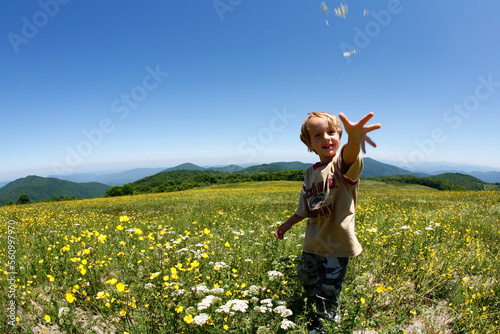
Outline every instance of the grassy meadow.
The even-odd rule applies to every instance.
[[[305,220],[288,232],[284,240],[276,240],[273,230],[295,211],[302,182],[275,181],[237,184],[168,193],[1,207],[0,281],[1,293],[0,333],[306,333],[308,311],[295,272],[304,237]],[[346,333],[500,333],[500,241],[500,193],[493,191],[462,192],[436,191],[414,186],[398,187],[363,180],[359,192],[356,230],[365,252],[350,261],[344,286],[340,325],[331,328],[332,332]]]

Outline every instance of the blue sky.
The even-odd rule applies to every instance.
[[[376,113],[371,123],[380,122],[383,127],[370,136],[379,145],[376,149],[369,147],[366,156],[380,160],[400,160],[411,170],[427,161],[443,161],[500,167],[498,124],[500,120],[500,37],[500,2],[495,0],[473,1],[345,0],[348,10],[346,19],[334,16],[334,8],[340,6],[341,1],[324,1],[331,12],[325,16],[318,1],[263,0],[103,1],[56,0],[10,1],[0,3],[0,56],[0,109],[2,113],[0,136],[3,143],[0,182],[32,174],[41,175],[117,171],[140,167],[170,167],[185,162],[192,162],[202,166],[290,161],[316,162],[316,158],[299,140],[300,125],[310,111],[344,112],[351,120],[357,120],[370,111]],[[355,55],[344,57],[343,52],[357,51]]]

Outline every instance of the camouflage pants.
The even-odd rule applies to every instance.
[[[316,314],[321,317],[334,321],[336,321],[337,311],[341,298],[342,285],[346,272],[349,258],[324,257],[303,252],[300,265],[298,267],[298,275],[299,279],[302,283],[307,295],[309,301],[314,299],[316,308]]]

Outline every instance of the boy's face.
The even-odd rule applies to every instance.
[[[340,145],[340,137],[338,133],[334,127],[329,125],[328,120],[318,117],[314,117],[309,120],[309,132],[311,140],[310,148],[316,152],[320,158],[320,160],[322,163],[330,161],[335,155]]]

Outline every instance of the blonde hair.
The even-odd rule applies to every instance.
[[[325,119],[328,122],[329,126],[333,127],[339,135],[340,139],[342,135],[342,125],[338,117],[332,114],[325,112],[310,112],[305,120],[302,125],[300,136],[301,141],[308,147],[308,151],[310,152],[314,151],[310,148],[311,146],[311,139],[309,129],[309,122],[311,118],[316,117]]]

